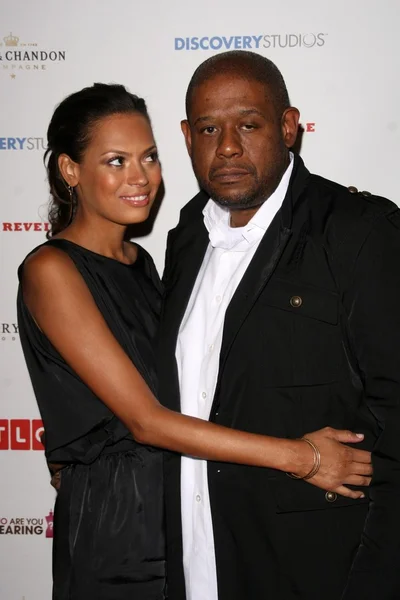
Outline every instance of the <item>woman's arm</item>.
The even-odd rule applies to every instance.
[[[23,276],[23,294],[26,305],[40,328],[64,359],[86,384],[124,423],[138,442],[206,459],[238,463],[289,471],[302,476],[309,472],[313,464],[313,452],[309,445],[301,441],[282,439],[242,432],[174,412],[160,405],[108,327],[83,279],[70,258],[57,248],[44,247],[26,260]],[[315,485],[355,498],[362,494],[341,486],[342,482],[365,486],[370,471],[369,454],[337,443],[359,441],[355,434],[327,429],[309,435],[320,449],[322,457],[321,470],[311,481]]]

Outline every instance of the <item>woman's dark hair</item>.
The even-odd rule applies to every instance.
[[[100,119],[114,114],[131,113],[140,113],[150,121],[145,102],[142,98],[128,92],[123,85],[96,83],[92,86],[85,88],[65,98],[57,107],[53,115],[47,131],[47,147],[44,157],[50,189],[50,202],[48,219],[50,224],[50,230],[47,235],[48,239],[66,228],[72,220],[75,212],[77,199],[75,191],[68,186],[61,174],[58,165],[58,159],[61,154],[66,154],[75,162],[79,163],[90,141],[93,128]]]

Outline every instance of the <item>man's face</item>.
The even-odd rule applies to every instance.
[[[274,192],[288,164],[288,149],[295,141],[298,123],[298,110],[293,108],[286,110],[282,116],[278,114],[267,87],[254,80],[247,80],[231,74],[221,74],[196,87],[193,94],[189,117],[189,121],[182,121],[182,128],[195,174],[201,187],[219,204],[227,207],[232,211],[256,209]]]

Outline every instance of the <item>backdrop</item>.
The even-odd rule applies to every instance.
[[[400,201],[398,190],[400,78],[399,0],[337,0],[333,3],[323,3],[318,0],[248,0],[244,3],[231,0],[182,0],[142,2],[127,0],[71,0],[67,2],[0,0],[0,157],[1,179],[1,318],[0,447],[0,600],[46,600],[51,598],[52,510],[54,499],[40,441],[41,423],[19,343],[15,303],[17,284],[16,269],[29,250],[45,241],[48,193],[42,161],[47,126],[55,105],[68,94],[95,82],[119,82],[147,100],[161,157],[166,193],[152,231],[139,241],[151,252],[161,273],[167,231],[177,223],[179,210],[197,190],[178,123],[184,116],[184,95],[190,76],[199,63],[214,53],[232,49],[251,49],[274,60],[284,74],[293,104],[300,109],[303,130],[301,153],[309,169],[330,179]]]

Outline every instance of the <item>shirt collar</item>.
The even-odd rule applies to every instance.
[[[290,162],[276,189],[270,197],[261,206],[246,226],[237,228],[230,227],[230,214],[229,209],[219,206],[211,198],[203,209],[204,223],[209,233],[210,244],[214,247],[218,247],[226,249],[232,249],[244,240],[250,244],[262,237],[280,208],[287,192],[294,162],[294,154],[289,152]]]

